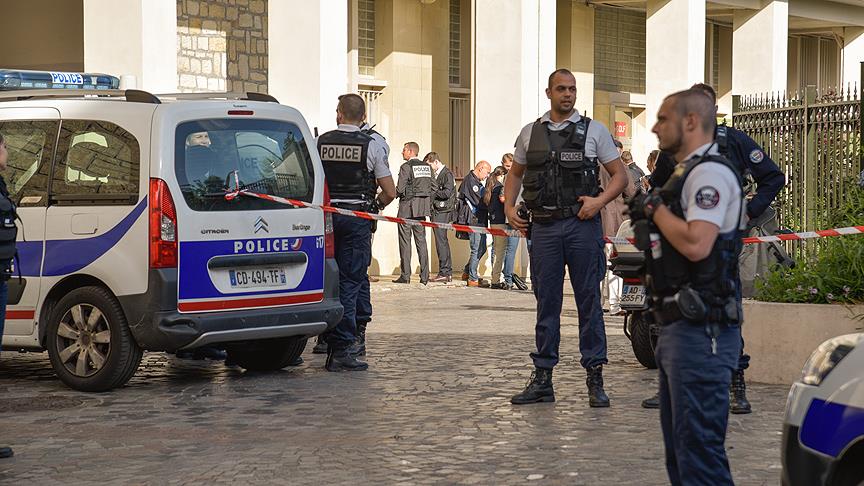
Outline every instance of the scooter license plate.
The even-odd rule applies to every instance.
[[[620,307],[623,309],[640,309],[644,306],[646,297],[645,287],[642,285],[632,285],[624,284],[620,301]]]

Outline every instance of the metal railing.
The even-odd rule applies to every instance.
[[[820,91],[810,85],[802,92],[781,96],[777,95],[733,96],[733,125],[743,131],[760,144],[786,175],[787,184],[776,200],[780,224],[795,231],[824,229],[832,213],[843,204],[848,181],[859,174],[864,166],[862,162],[862,94],[858,85],[839,90],[831,89]],[[787,244],[787,250],[797,258],[816,255],[820,242],[812,241]]]
[[[450,104],[449,108],[450,120],[450,151],[448,160],[446,162],[449,168],[453,171],[454,175],[457,179],[463,178],[471,169],[470,143],[471,135],[471,121],[470,98],[450,96],[449,100]]]

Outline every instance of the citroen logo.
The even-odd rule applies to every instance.
[[[259,216],[254,224],[254,233],[256,234],[263,230],[265,232],[269,233],[269,226],[267,222],[263,218]]]

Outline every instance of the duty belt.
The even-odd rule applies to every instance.
[[[577,215],[582,206],[581,201],[574,206],[565,208],[550,209],[540,208],[531,210],[532,221],[541,223],[550,221],[566,219]]]

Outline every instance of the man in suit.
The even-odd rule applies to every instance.
[[[432,169],[430,165],[418,159],[419,145],[415,142],[408,142],[403,145],[402,155],[405,162],[400,168],[397,185],[397,195],[399,199],[398,217],[423,221],[430,216],[430,203],[433,181]],[[428,253],[426,245],[425,228],[420,226],[399,225],[398,230],[400,261],[400,276],[392,283],[410,283],[410,277],[412,272],[411,263],[411,234],[413,233],[421,267],[420,276],[420,283],[427,285],[429,278],[429,270]]]

